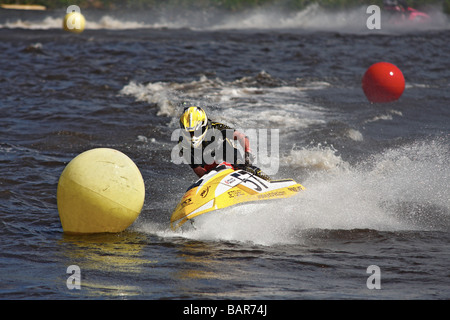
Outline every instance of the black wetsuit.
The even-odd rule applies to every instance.
[[[207,171],[211,170],[214,166],[223,161],[226,161],[234,166],[240,164],[244,163],[243,157],[239,151],[234,145],[232,141],[233,137],[234,129],[222,123],[208,120],[208,128],[205,139],[203,141],[200,150],[200,146],[197,150],[188,142],[183,144],[183,136],[180,137],[181,149],[182,155],[191,168],[195,168],[199,166],[204,167]],[[189,145],[190,150],[186,153],[188,146]]]
[[[179,144],[180,146],[180,154],[194,171],[196,168],[201,167],[207,172],[213,169],[219,164],[224,161],[231,165],[236,169],[242,169],[270,181],[270,177],[263,173],[258,167],[251,165],[251,163],[246,163],[245,158],[234,144],[236,130],[222,123],[208,120],[206,136],[202,142],[201,147],[194,148],[189,141],[183,142],[184,137],[180,136]],[[244,148],[245,153],[249,152],[249,142]],[[248,143],[248,137],[245,138]]]

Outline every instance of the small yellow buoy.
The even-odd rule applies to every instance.
[[[83,15],[79,12],[73,11],[75,12],[70,12],[65,15],[63,22],[63,29],[67,31],[75,33],[82,33],[85,27],[85,19]]]
[[[141,173],[135,164],[128,156],[117,150],[106,148],[97,148],[82,153],[70,161],[60,176],[57,189],[57,205],[61,222],[64,232],[69,233],[83,233],[121,232],[130,226],[140,214],[144,203],[145,193],[145,186]]]

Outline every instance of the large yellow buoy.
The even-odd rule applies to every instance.
[[[139,215],[143,207],[145,195],[145,186],[141,173],[133,161],[125,154],[117,150],[106,148],[97,148],[82,153],[70,161],[61,174],[57,189],[57,204],[63,230],[67,233],[87,233],[120,232],[129,227]]]
[[[86,23],[84,16],[79,12],[70,12],[65,15],[63,22],[63,30],[75,33],[80,33],[84,31],[85,25],[85,21]]]

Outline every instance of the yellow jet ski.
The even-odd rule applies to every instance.
[[[305,189],[302,185],[291,179],[275,180],[268,181],[256,176],[251,173],[244,170],[240,170],[230,169],[229,166],[223,166],[219,165],[190,186],[180,201],[172,214],[170,222],[171,227],[174,231],[187,221],[207,212],[232,206],[238,204],[248,202],[288,198]]]

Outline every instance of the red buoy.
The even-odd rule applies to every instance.
[[[374,64],[367,69],[362,79],[362,88],[368,100],[375,103],[391,102],[399,99],[403,92],[405,87],[405,82],[404,77],[400,69],[391,63],[384,62],[380,62]]]

